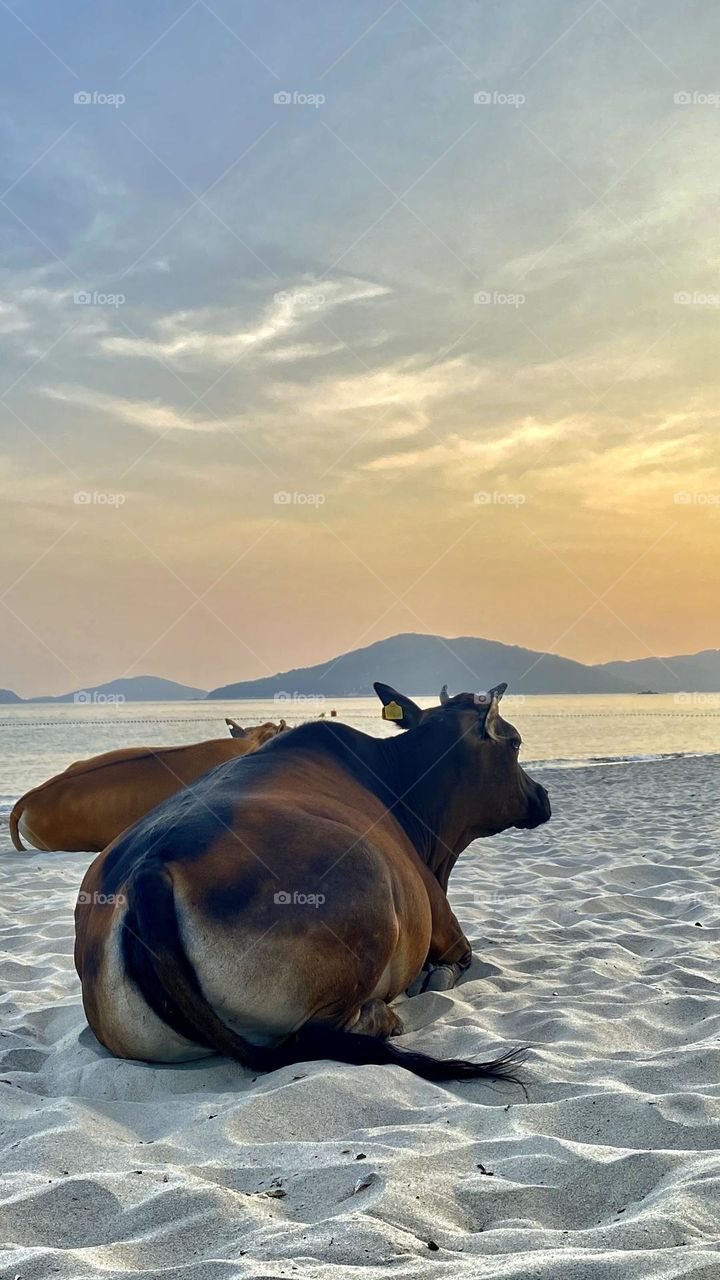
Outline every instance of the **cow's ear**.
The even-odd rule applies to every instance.
[[[383,705],[382,718],[393,723],[400,729],[410,729],[419,724],[423,714],[422,709],[411,699],[385,684],[375,681],[374,688]]]

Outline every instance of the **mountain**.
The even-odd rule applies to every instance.
[[[406,633],[397,635],[344,654],[328,662],[217,688],[206,695],[211,699],[243,699],[272,697],[279,693],[335,697],[371,694],[374,679],[387,682],[412,695],[436,695],[443,683],[447,683],[451,692],[482,690],[502,681],[508,681],[511,693],[636,693],[641,687],[636,680],[552,654],[545,654],[515,646],[472,637],[449,639],[434,635]]]
[[[479,690],[507,680],[512,694],[535,694],[720,692],[720,649],[664,658],[654,657],[589,665],[556,655],[474,637],[445,638],[437,635],[403,633],[345,653],[324,663],[218,687],[210,692],[155,676],[124,678],[61,695],[23,699],[11,690],[0,690],[0,704],[45,703],[99,703],[116,700],[132,702],[271,698],[278,694],[334,697],[371,695],[375,679],[392,684],[409,694],[433,696],[445,682],[451,691]]]
[[[603,664],[601,669],[611,675],[659,692],[708,691],[720,691],[720,650],[714,649],[691,655],[682,655],[665,658],[653,657],[628,661],[615,661]]]
[[[17,704],[22,703],[23,700],[14,691],[6,689],[0,689],[0,704]]]
[[[57,696],[43,696],[26,699],[28,703],[102,703],[106,701],[146,702],[202,699],[207,695],[205,690],[184,685],[171,680],[152,676],[139,676],[130,678],[124,678]]]

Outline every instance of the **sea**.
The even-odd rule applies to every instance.
[[[368,734],[383,736],[399,732],[382,719],[377,698],[320,699],[291,696],[263,701],[194,701],[147,703],[91,700],[77,703],[0,706],[0,817],[6,817],[18,796],[78,760],[116,748],[137,745],[161,746],[194,742],[226,735],[225,716],[245,726],[283,718],[292,726],[335,710],[338,719]],[[720,692],[652,695],[506,695],[502,703],[503,715],[518,728],[523,738],[522,761],[528,765],[541,763],[566,768],[583,768],[676,756],[720,753]],[[434,705],[435,699],[417,698],[421,706]]]

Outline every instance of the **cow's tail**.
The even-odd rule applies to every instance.
[[[327,1058],[353,1064],[391,1064],[400,1066],[426,1079],[434,1081],[483,1078],[521,1083],[517,1074],[522,1051],[514,1050],[481,1064],[458,1059],[440,1059],[397,1047],[386,1040],[316,1024],[307,1025],[277,1047],[256,1046],[226,1025],[207,1002],[180,936],[171,877],[160,859],[152,860],[134,872],[128,886],[128,907],[124,922],[123,947],[126,971],[154,1012],[179,1035],[233,1058],[256,1071],[268,1071],[293,1063]]]
[[[24,800],[20,799],[14,806],[9,817],[9,828],[12,841],[14,846],[17,851],[27,851],[20,838],[19,831],[19,823],[24,807]]]

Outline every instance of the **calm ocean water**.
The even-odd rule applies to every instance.
[[[339,718],[363,731],[381,736],[397,732],[381,720],[379,701],[367,697],[322,702],[308,700],[270,701],[0,706],[0,813],[6,814],[17,796],[76,760],[121,746],[178,744],[226,735],[224,716],[229,715],[245,725],[283,717],[293,726],[335,706]],[[662,755],[720,752],[720,693],[645,696],[605,695],[505,697],[503,714],[519,727],[524,739],[523,762],[551,762],[573,767],[609,760],[652,758]],[[434,699],[419,699],[421,705],[432,705]]]

